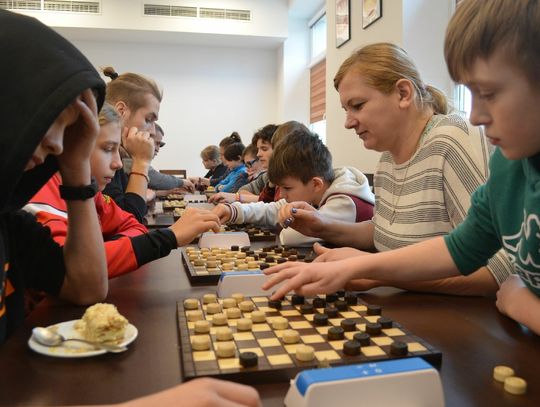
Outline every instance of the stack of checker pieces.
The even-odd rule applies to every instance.
[[[275,242],[277,237],[275,228],[246,224],[231,224],[223,226],[224,232],[243,232],[247,233],[249,237],[251,242],[258,241],[268,241]]]
[[[285,382],[295,377],[298,372],[305,369],[380,361],[400,358],[421,357],[436,367],[440,366],[442,355],[438,350],[423,340],[413,335],[398,323],[383,316],[381,307],[366,304],[354,293],[339,293],[308,299],[296,295],[288,296],[280,301],[271,301],[266,297],[243,298],[242,294],[234,294],[232,298],[222,299],[208,293],[201,299],[186,299],[177,303],[177,310],[182,372],[184,379],[188,380],[202,376],[209,376],[251,384],[259,384],[273,382]]]
[[[182,216],[183,212],[184,212],[186,207],[186,203],[183,199],[183,195],[169,195],[166,200],[163,201],[163,208],[164,212],[171,213],[171,211],[175,220]],[[177,197],[174,199],[169,199],[169,197]]]
[[[192,285],[217,285],[223,271],[249,271],[262,270],[271,266],[288,261],[294,261],[311,262],[315,256],[310,248],[290,248],[273,245],[273,246],[255,249],[248,246],[240,248],[237,246],[233,246],[229,249],[221,248],[200,248],[193,246],[188,246],[181,249],[181,254],[183,265],[189,280]]]

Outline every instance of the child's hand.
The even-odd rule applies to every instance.
[[[347,247],[332,249],[327,248],[318,243],[314,243],[313,247],[314,251],[317,256],[313,262],[327,262],[343,260],[343,259],[356,256],[366,255],[370,254],[370,253]]]
[[[231,209],[228,205],[219,204],[214,209],[213,207],[212,212],[218,216],[221,223],[226,223],[230,220],[231,216]]]
[[[59,167],[64,181],[69,178],[73,178],[74,182],[86,181],[75,177],[83,170],[85,174],[85,178],[89,178],[90,165],[89,159],[95,145],[95,141],[99,133],[99,126],[96,100],[91,90],[87,89],[79,96],[72,103],[69,108],[76,110],[78,114],[78,118],[76,122],[65,129],[63,140],[63,152],[58,158]]]
[[[318,237],[321,232],[324,228],[324,219],[317,210],[306,202],[299,201],[286,204],[281,208],[278,214],[278,223],[285,228],[290,227],[299,232],[307,236]]]
[[[343,269],[339,267],[337,262],[321,262],[315,263],[287,262],[282,264],[265,269],[264,273],[272,276],[263,284],[262,289],[267,290],[281,282],[288,279],[271,297],[273,299],[283,298],[288,292],[293,291],[301,295],[310,296],[326,293],[332,293],[344,288],[349,279]]]
[[[233,193],[220,192],[215,194],[208,199],[208,202],[216,204],[225,202],[230,203],[235,202],[236,200],[236,195],[237,194]]]
[[[518,275],[511,275],[500,287],[500,288],[496,295],[497,297],[496,305],[500,312],[514,319],[516,319],[515,315],[520,305],[530,292]]]
[[[178,221],[173,224],[170,228],[174,233],[176,237],[178,247],[187,245],[198,235],[209,230],[213,230],[215,232],[219,232],[220,228],[220,222],[218,216],[207,210],[191,208],[187,208]]]
[[[540,313],[540,299],[526,286],[518,275],[512,275],[501,285],[497,295],[496,305],[500,312],[520,323],[526,326],[538,335],[540,335],[540,320],[538,316]]]
[[[249,407],[258,407],[262,406],[257,390],[251,387],[242,384],[210,378],[200,378],[176,386],[170,389],[123,404],[119,406],[142,407],[149,407],[153,406],[168,407],[180,406],[181,405],[195,407],[217,407],[226,406]]]
[[[135,127],[131,127],[129,130],[125,129],[122,135],[122,145],[133,159],[135,165],[135,161],[149,165],[154,155],[154,141],[151,137],[149,132],[145,131],[140,131]]]
[[[195,188],[194,184],[188,179],[184,179],[183,182],[182,189],[188,192],[194,192]]]

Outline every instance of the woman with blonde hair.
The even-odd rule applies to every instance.
[[[367,251],[385,251],[395,249],[438,236],[446,235],[462,222],[470,205],[470,196],[475,189],[486,181],[491,150],[480,129],[456,114],[448,114],[449,103],[441,91],[424,83],[414,63],[403,49],[391,43],[379,43],[366,46],[354,52],[341,66],[333,81],[346,114],[345,127],[354,130],[367,149],[382,152],[374,177],[375,211],[373,220],[354,224],[345,224],[321,218],[317,211],[305,203],[292,203],[281,209],[280,220],[304,234],[321,238],[335,244]],[[350,288],[367,289],[381,285],[394,285],[407,289],[463,295],[494,295],[500,285],[512,273],[512,267],[502,250],[490,260],[489,264],[470,276],[423,282],[394,284],[390,281],[357,280]],[[339,249],[332,251],[317,246],[320,261],[330,261],[366,253],[351,249]]]

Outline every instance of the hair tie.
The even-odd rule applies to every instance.
[[[114,72],[113,72],[109,74],[109,77],[112,79],[110,80],[114,80],[118,78],[119,77],[118,73]]]

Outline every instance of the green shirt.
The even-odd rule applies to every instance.
[[[501,247],[505,250],[516,271],[531,291],[540,297],[540,154],[528,159],[516,160],[507,160],[497,148],[490,161],[490,176],[486,184],[479,187],[471,197],[471,207],[464,222],[444,238],[452,257],[461,273],[469,274],[486,264],[487,260]]]

